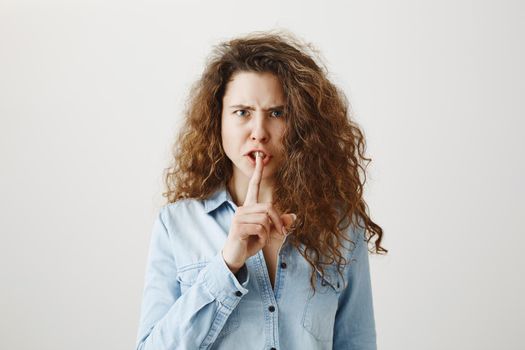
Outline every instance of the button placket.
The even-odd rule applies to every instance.
[[[257,269],[258,275],[258,281],[260,286],[263,291],[264,299],[263,301],[267,302],[269,314],[265,318],[268,323],[266,323],[267,328],[269,332],[270,339],[270,343],[278,344],[279,340],[275,338],[276,332],[278,332],[278,315],[274,312],[276,309],[275,305],[277,304],[275,297],[274,291],[271,285],[267,269],[265,265],[265,261],[264,256],[261,250],[257,255],[257,259],[258,265]],[[279,280],[279,270],[278,268],[275,280],[275,287],[278,288]]]

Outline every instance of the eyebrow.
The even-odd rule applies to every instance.
[[[254,107],[240,104],[236,105],[233,105],[228,108],[233,109],[238,109],[255,110],[255,108]],[[267,109],[262,109],[265,111],[269,111],[273,110],[284,109],[284,105],[279,105],[277,106],[273,106]]]

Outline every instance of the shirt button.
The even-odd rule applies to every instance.
[[[282,262],[281,264],[281,268],[285,269],[287,266],[285,262]]]
[[[239,297],[243,295],[241,291],[237,291],[236,290],[235,295]]]
[[[269,350],[277,350],[275,349],[277,348],[273,347]]]
[[[275,311],[275,307],[272,305],[270,306],[268,307],[270,308],[268,308],[270,312],[274,312]]]

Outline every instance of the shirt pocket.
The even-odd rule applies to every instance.
[[[177,276],[177,280],[180,285],[181,295],[184,295],[195,283],[201,270],[207,266],[208,261],[203,261],[181,267],[178,269]],[[231,312],[217,337],[218,338],[223,337],[237,329],[240,325],[238,307]],[[205,288],[203,284],[202,288]]]
[[[312,289],[308,298],[303,311],[302,326],[319,341],[332,341],[334,332],[335,317],[338,307],[339,298],[343,285],[342,279],[335,268],[331,267],[325,269],[324,276],[316,268],[317,278],[315,295]]]

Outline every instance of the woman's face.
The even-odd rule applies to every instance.
[[[282,87],[276,76],[270,73],[244,72],[237,72],[227,84],[223,99],[221,131],[222,144],[226,154],[233,164],[233,175],[237,180],[241,177],[250,178],[255,168],[255,160],[247,153],[254,149],[260,149],[264,151],[268,159],[264,159],[264,168],[261,180],[271,180],[282,162],[283,154],[282,138],[285,128],[284,104],[285,100]]]

